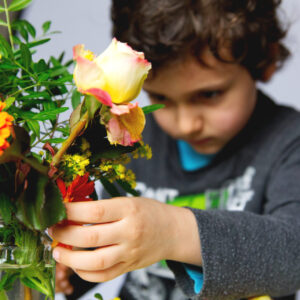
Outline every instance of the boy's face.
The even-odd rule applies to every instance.
[[[165,108],[155,111],[154,114],[155,119],[162,129],[175,139],[181,139],[187,142],[198,152],[204,154],[213,154],[219,151],[245,126],[251,115],[255,106],[256,100],[256,89],[255,82],[250,75],[247,70],[240,65],[220,62],[207,50],[203,55],[202,59],[206,64],[201,64],[191,56],[184,61],[158,71],[155,77],[145,80],[144,89],[148,94],[152,104],[159,103],[165,104]]]

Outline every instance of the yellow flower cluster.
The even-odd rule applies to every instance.
[[[127,170],[124,164],[128,163],[131,159],[126,155],[122,155],[119,159],[113,160],[107,159],[102,161],[99,167],[101,171],[110,182],[114,182],[115,180],[119,180],[126,181],[133,189],[136,186],[135,175],[132,171],[133,170]]]
[[[73,180],[75,179],[77,175],[83,176],[86,172],[86,166],[89,165],[89,160],[87,156],[80,155],[76,154],[72,155],[67,154],[63,156],[62,163],[62,169],[64,169],[66,173],[66,175],[71,175]]]
[[[91,156],[91,153],[89,149],[90,149],[90,144],[84,137],[81,142],[80,149],[84,156],[89,157]]]
[[[140,142],[141,146],[132,152],[132,156],[134,159],[138,159],[139,157],[149,159],[153,158],[152,157],[152,151],[151,147],[147,144],[145,146],[144,142]]]

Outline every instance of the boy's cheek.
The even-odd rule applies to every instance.
[[[176,136],[176,128],[174,112],[166,108],[160,110],[158,110],[152,113],[156,121],[161,128],[170,135],[174,137]]]

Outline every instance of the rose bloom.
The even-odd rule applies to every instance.
[[[152,65],[144,58],[144,53],[135,51],[131,47],[124,43],[119,42],[114,38],[108,48],[102,54],[97,57],[90,51],[84,49],[84,45],[78,45],[73,48],[73,57],[77,64],[74,71],[74,79],[79,91],[84,94],[90,94],[94,96],[105,105],[111,106],[111,102],[117,104],[122,104],[130,102],[137,97]]]
[[[114,38],[108,48],[102,54],[97,57],[89,50],[85,50],[83,45],[78,45],[73,48],[73,55],[74,59],[77,63],[74,72],[74,79],[78,89],[81,93],[91,95],[103,104],[110,107],[110,120],[105,124],[108,134],[108,139],[111,144],[120,144],[124,146],[129,146],[141,140],[141,135],[145,125],[145,117],[141,108],[136,104],[128,103],[132,100],[137,97],[152,65],[144,58],[144,53],[135,51],[126,44],[118,41]]]

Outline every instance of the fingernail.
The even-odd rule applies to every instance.
[[[60,257],[59,252],[57,249],[54,249],[52,254],[54,259],[57,261],[59,260],[59,255]]]
[[[63,272],[59,272],[59,270],[56,274],[57,279],[62,279],[64,277],[64,273]]]
[[[67,280],[64,280],[60,282],[61,289],[62,287],[63,289],[67,287],[69,283]]]
[[[73,293],[73,288],[68,288],[67,290],[66,288],[65,294],[69,295]]]

